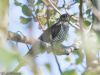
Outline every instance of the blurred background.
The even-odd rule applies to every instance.
[[[96,26],[99,26],[99,18],[94,16],[96,10],[89,8],[94,6],[93,5],[97,8],[99,8],[99,5],[100,1],[96,0],[97,1],[92,0],[92,4],[94,2],[92,6],[91,2],[83,0],[10,0],[8,1],[4,0],[4,2],[1,2],[1,17],[0,19],[3,20],[3,18],[5,22],[1,21],[1,29],[0,33],[1,41],[0,39],[1,44],[0,49],[0,72],[5,74],[6,75],[10,75],[5,73],[5,72],[9,72],[13,75],[17,75],[17,71],[19,75],[29,75],[99,75],[100,73],[100,52],[99,50],[100,46],[98,41],[100,36],[99,35],[99,28]],[[61,69],[62,73],[60,72],[59,67],[55,58],[55,54],[53,54],[53,52],[48,53],[47,50],[43,50],[43,52],[40,51],[36,56],[35,59],[33,56],[35,55],[27,56],[27,54],[29,50],[32,46],[34,47],[36,46],[29,43],[31,42],[27,43],[26,41],[18,41],[21,39],[16,36],[19,35],[22,37],[30,37],[34,39],[39,40],[39,36],[48,28],[54,24],[60,16],[62,14],[68,13],[70,15],[73,15],[76,19],[71,18],[70,20],[73,25],[76,25],[80,27],[80,29],[78,29],[69,24],[70,26],[68,33],[67,39],[63,42],[62,41],[62,45],[66,46],[70,46],[76,43],[77,39],[81,41],[80,47],[79,49],[72,52],[71,51],[69,55],[63,55],[65,54],[60,55],[56,55],[58,61]],[[9,33],[14,33],[15,37],[16,38],[11,38],[13,35],[10,35],[8,38]],[[33,39],[33,43],[34,41],[37,46],[37,43]],[[8,13],[6,13],[2,12],[3,10]],[[5,6],[6,7],[2,8],[4,4]],[[2,16],[4,15],[3,14],[9,14],[7,15]],[[36,51],[39,48],[35,48]],[[4,31],[3,29],[2,27],[4,27]],[[55,7],[52,6],[54,5]],[[99,14],[99,9],[98,12]]]

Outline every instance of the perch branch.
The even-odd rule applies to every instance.
[[[30,38],[25,36],[25,37],[19,34],[9,31],[8,30],[8,35],[7,39],[10,40],[19,42],[23,43],[32,44],[34,40],[35,39]]]
[[[48,46],[47,43],[41,41],[39,39],[33,39],[33,38],[31,38],[9,31],[8,31],[8,37],[7,38],[8,40],[11,40],[11,41],[17,41],[17,42],[25,43],[25,44],[29,44],[32,45],[32,47],[34,47],[35,49],[37,48],[37,50],[39,50],[39,52],[37,54],[41,53],[41,48],[40,47],[41,42],[42,42],[45,48],[44,51],[47,51],[48,53],[53,51],[51,51],[51,46]],[[54,47],[54,50],[57,55],[65,55],[70,53],[73,52],[74,50],[79,49],[79,45],[81,45],[79,43],[78,44],[76,43],[70,46],[64,46],[63,45],[61,47]],[[31,51],[29,53],[33,53]],[[37,47],[35,48],[35,47]]]

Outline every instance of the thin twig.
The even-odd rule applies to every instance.
[[[79,16],[80,29],[83,34],[83,14],[82,10],[83,6],[83,0],[80,0],[79,11],[80,11]]]
[[[93,26],[93,24],[91,24],[88,28],[87,32],[85,33],[88,34],[90,32]]]
[[[25,40],[25,35],[20,31],[17,31],[17,33],[19,33],[24,37]],[[28,49],[29,51],[30,49],[27,43],[26,44],[26,39],[25,42],[25,43]]]
[[[66,1],[64,0],[63,0],[64,4],[63,2],[63,7],[65,10],[65,11],[71,7],[73,5],[77,3],[77,2],[72,3],[68,2],[66,5]],[[67,7],[65,6],[67,5]]]
[[[62,14],[52,2],[51,0],[48,0],[49,2],[56,11],[61,15],[62,15]]]
[[[72,24],[72,23],[70,20],[69,24],[73,27],[77,29],[81,29],[80,28],[78,25]]]
[[[72,5],[76,3],[73,3],[69,5],[66,7],[65,6],[66,2],[65,4],[65,0],[63,0],[64,4],[63,6],[67,14],[71,17],[75,19],[76,19],[76,18],[69,14],[67,8]],[[74,28],[79,29],[81,28],[77,25],[73,25],[72,22],[70,22],[68,23],[74,27]]]
[[[54,56],[56,60],[56,62],[58,66],[60,73],[62,75],[62,71],[57,57],[54,53]]]
[[[63,72],[62,72],[60,64],[56,55],[53,47],[53,43],[51,41],[51,45],[54,56],[58,67],[60,74],[62,75]],[[51,39],[52,39],[52,38],[51,37]]]

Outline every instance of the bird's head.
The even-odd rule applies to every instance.
[[[64,14],[60,16],[60,21],[63,21],[64,22],[69,20],[69,15],[68,14]]]

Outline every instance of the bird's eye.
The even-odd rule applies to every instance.
[[[60,16],[60,20],[66,20],[68,15],[66,14],[64,14]]]

